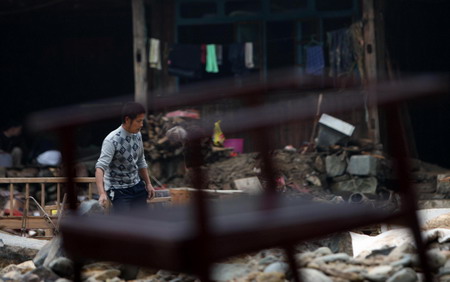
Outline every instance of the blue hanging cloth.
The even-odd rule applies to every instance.
[[[322,75],[324,70],[325,65],[324,60],[324,56],[323,47],[320,45],[316,45],[314,46],[310,46],[306,47],[306,73],[312,75]]]

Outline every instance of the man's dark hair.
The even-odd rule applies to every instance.
[[[0,127],[0,130],[5,131],[11,128],[16,127],[22,126],[22,123],[18,120],[12,119],[10,118],[3,122]]]
[[[122,123],[126,122],[125,121],[125,118],[128,117],[131,119],[135,119],[139,114],[146,113],[145,109],[140,103],[134,102],[127,102],[122,108]]]

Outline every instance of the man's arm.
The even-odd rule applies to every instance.
[[[107,196],[104,186],[104,173],[103,169],[99,168],[96,168],[95,174],[97,189],[98,189],[99,199],[98,201],[101,206],[105,207],[107,203],[108,199]]]
[[[111,161],[114,154],[114,147],[110,141],[104,140],[102,147],[100,156],[96,164],[96,168],[95,173],[96,183],[99,195],[99,199],[98,201],[104,208],[109,200],[108,199],[104,185],[104,177],[105,171],[108,167]]]
[[[155,196],[155,191],[151,183],[147,168],[147,167],[143,168],[140,168],[139,170],[139,174],[141,178],[146,184],[146,189],[148,192],[148,199],[150,200],[154,198]]]

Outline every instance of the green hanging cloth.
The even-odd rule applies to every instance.
[[[218,73],[218,67],[216,55],[216,48],[215,44],[209,44],[205,47],[207,47],[206,61],[206,72],[214,73]]]

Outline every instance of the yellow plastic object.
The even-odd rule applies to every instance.
[[[214,126],[213,143],[216,146],[223,146],[223,144],[225,140],[225,138],[220,126],[220,122],[222,121],[218,120],[220,121],[215,122]]]

